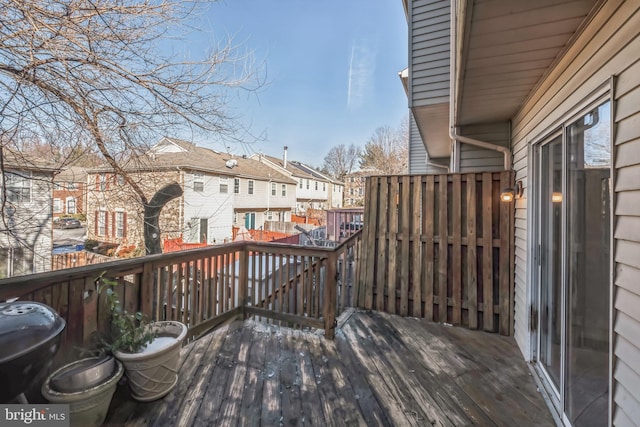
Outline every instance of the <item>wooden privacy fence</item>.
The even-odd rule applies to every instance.
[[[513,176],[511,171],[491,173],[369,177],[366,184],[365,210],[367,214],[364,226],[356,306],[406,316],[411,316],[509,335],[513,334],[513,223],[514,203],[502,203],[499,199],[501,190],[512,186]]]

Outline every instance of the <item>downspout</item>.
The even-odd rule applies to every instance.
[[[450,94],[449,131],[449,135],[452,141],[452,154],[453,158],[451,172],[457,173],[460,169],[460,152],[455,148],[458,142],[480,147],[485,149],[494,150],[502,153],[504,157],[504,170],[512,170],[512,154],[509,148],[456,134],[456,85],[457,87],[456,72],[457,47],[456,44],[457,28],[456,21],[456,6],[457,0],[451,0],[450,33]]]

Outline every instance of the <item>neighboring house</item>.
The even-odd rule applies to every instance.
[[[350,173],[345,176],[344,201],[344,207],[360,207],[364,206],[366,177],[379,174],[375,169],[367,168],[361,170]]]
[[[27,160],[24,155],[14,156],[7,149],[3,149],[3,171],[0,177],[0,205],[2,206],[0,232],[0,278],[47,271],[51,270],[52,239],[52,218],[51,214],[52,182],[56,169],[45,165],[36,160]]]
[[[182,238],[185,243],[223,243],[232,240],[232,227],[238,222],[255,227],[260,227],[266,218],[287,218],[294,204],[293,191],[294,182],[259,163],[249,159],[237,158],[173,138],[164,138],[143,156],[125,166],[127,173],[143,190],[148,200],[160,189],[169,183],[176,182],[183,188],[183,195],[169,202],[162,210],[160,216],[161,240]],[[89,170],[89,185],[87,209],[87,231],[89,239],[116,244],[143,246],[143,208],[130,186],[122,176],[117,176],[109,169]],[[271,195],[275,184],[276,196]]]
[[[321,184],[323,195],[326,188],[327,203],[324,209],[341,208],[343,204],[342,196],[344,193],[344,183],[334,179],[300,162],[295,161],[291,163],[296,167],[314,176]]]
[[[412,115],[428,158],[445,162],[452,172],[480,172],[506,169],[515,171],[516,188],[525,190],[515,201],[515,339],[525,359],[529,362],[558,422],[567,425],[638,425],[640,410],[640,174],[640,1],[536,1],[523,0],[467,1],[404,0],[409,27],[409,66],[405,81]],[[411,146],[417,157],[421,147]]]
[[[56,218],[62,215],[71,215],[84,214],[85,212],[87,193],[86,189],[87,185],[87,174],[85,168],[75,166],[71,166],[61,170],[54,178],[53,193],[53,217]]]
[[[287,156],[287,147],[284,147],[283,155],[282,159],[262,154],[255,154],[250,157],[267,165],[296,181],[297,184],[295,192],[296,202],[296,214],[303,214],[309,209],[321,210],[329,208],[332,203],[338,203],[337,199],[333,199],[335,193],[339,194],[342,188],[339,182],[331,179],[310,167],[299,162],[292,161],[288,161]],[[335,187],[331,186],[335,183]]]

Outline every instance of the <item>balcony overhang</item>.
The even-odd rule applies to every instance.
[[[463,0],[457,2],[455,54],[455,84],[455,126],[506,121],[514,117],[545,78],[602,2],[598,0],[559,1],[555,0],[495,0],[491,1]]]
[[[441,103],[425,106],[413,106],[411,110],[427,152],[430,159],[449,157],[451,149],[451,140],[449,136],[449,103]]]

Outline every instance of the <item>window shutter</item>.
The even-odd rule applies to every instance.
[[[107,211],[104,212],[105,228],[105,236],[109,236],[109,216]]]
[[[94,233],[97,237],[98,233],[98,229],[99,215],[99,211],[96,210],[95,212],[94,229]]]
[[[116,237],[116,213],[114,212],[112,212],[112,237]]]
[[[123,237],[126,237],[127,235],[127,212],[124,212],[123,215]]]

